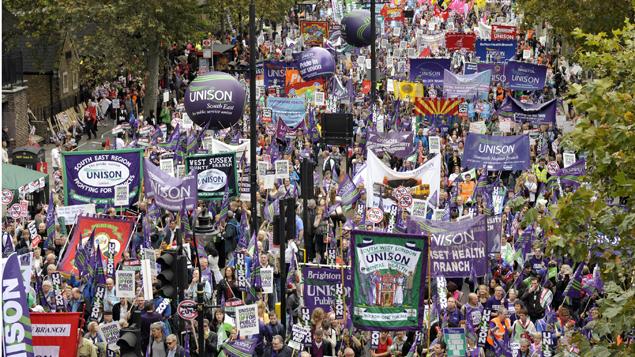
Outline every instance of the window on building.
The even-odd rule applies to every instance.
[[[62,81],[63,93],[68,93],[69,91],[68,74],[68,72],[63,72],[62,77]]]
[[[79,85],[79,81],[78,70],[74,70],[73,73],[72,84],[73,82],[72,88],[74,89],[78,89]]]

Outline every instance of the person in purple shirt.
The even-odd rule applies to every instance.
[[[494,291],[494,295],[489,298],[485,303],[485,307],[492,309],[492,311],[497,311],[502,307],[504,307],[504,302],[505,298],[504,296],[505,292],[502,286],[497,286]]]

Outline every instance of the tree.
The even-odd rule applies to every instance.
[[[635,356],[635,345],[617,342],[635,329],[635,272],[635,136],[635,69],[635,25],[628,22],[620,29],[615,30],[610,34],[588,34],[576,29],[573,34],[583,42],[576,54],[576,60],[586,69],[592,71],[595,78],[581,85],[573,85],[569,95],[570,102],[581,115],[573,132],[565,138],[564,145],[587,155],[585,183],[576,191],[561,198],[556,206],[551,209],[551,215],[542,219],[541,224],[547,233],[549,251],[555,256],[569,256],[577,262],[589,261],[599,264],[604,282],[606,294],[598,303],[602,317],[592,324],[593,334],[590,340],[578,334],[573,340],[581,350],[583,356]]]
[[[171,1],[149,0],[138,2],[122,0],[114,0],[99,2],[80,0],[9,0],[2,3],[6,8],[18,17],[18,25],[16,29],[34,39],[55,41],[69,33],[82,59],[82,68],[87,77],[82,79],[97,81],[110,80],[123,69],[130,72],[142,74],[146,84],[146,95],[144,99],[144,108],[154,108],[157,102],[157,91],[160,65],[165,50],[172,42],[198,41],[204,38],[208,32],[220,31],[224,17],[242,13],[248,15],[248,0],[241,0],[221,5],[213,1],[187,0]],[[291,0],[257,0],[258,16],[279,21],[291,7]]]
[[[635,20],[635,4],[630,0],[614,0],[609,3],[598,1],[556,0],[517,0],[516,5],[519,13],[523,14],[524,22],[531,27],[544,21],[551,25],[555,34],[569,40],[573,39],[572,33],[575,28],[579,28],[586,33],[592,33],[609,32],[622,26],[625,18]]]

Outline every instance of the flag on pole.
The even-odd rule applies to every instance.
[[[574,299],[581,297],[582,289],[582,272],[586,264],[584,263],[580,263],[577,268],[572,278],[571,278],[564,291],[563,294],[565,298]]]
[[[11,235],[7,232],[3,232],[3,245],[2,249],[3,255],[4,257],[8,257],[11,253],[15,252],[15,248],[12,239]]]
[[[43,245],[44,249],[47,249],[48,247],[53,241],[55,233],[55,228],[56,216],[55,212],[54,199],[53,201],[54,195],[53,190],[50,190],[49,199],[49,203],[47,211],[46,220],[46,239]]]

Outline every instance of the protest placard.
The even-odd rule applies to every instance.
[[[129,202],[129,188],[127,184],[123,184],[114,187],[114,205],[117,206],[128,206]]]
[[[118,322],[113,321],[109,323],[101,325],[100,329],[108,345],[114,345],[116,344],[119,337],[120,328]]]
[[[289,161],[287,160],[278,160],[276,161],[275,162],[275,178],[278,179],[287,179],[289,178],[290,170]]]
[[[135,271],[127,271],[119,270],[115,273],[116,279],[116,296],[119,298],[135,298]]]
[[[236,326],[241,336],[248,336],[255,335],[259,333],[259,327],[257,309],[257,304],[252,304],[248,305],[240,306],[236,307]]]
[[[161,170],[162,171],[168,174],[173,177],[175,177],[174,164],[174,160],[172,159],[162,159],[160,160],[160,164],[159,166]]]
[[[274,277],[273,276],[274,270],[273,272],[273,267],[268,267],[264,268],[261,268],[260,270],[262,285],[263,292],[269,294],[273,293],[274,284],[273,281]]]

